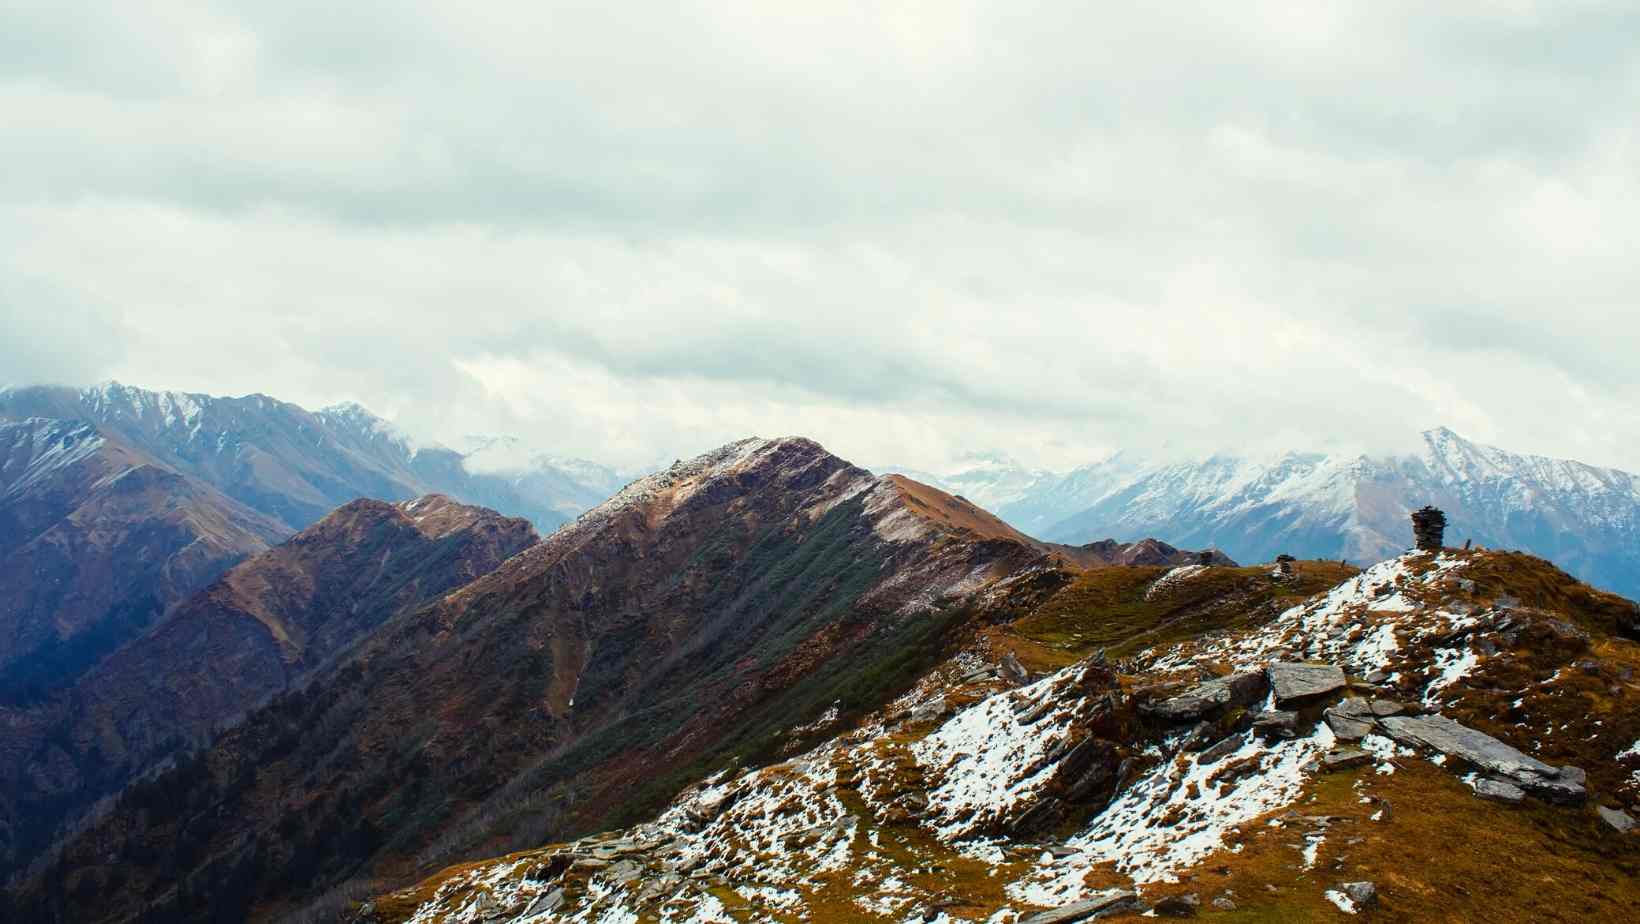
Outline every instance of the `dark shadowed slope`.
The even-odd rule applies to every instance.
[[[160,619],[168,607],[209,582],[233,564],[286,536],[285,527],[82,422],[36,419],[0,423],[0,703],[34,702],[68,685],[101,658]]]
[[[278,547],[248,559],[174,609],[167,621],[95,666],[72,689],[33,704],[0,707],[6,734],[0,753],[0,828],[9,835],[2,845],[9,860],[25,861],[45,844],[58,825],[155,764],[206,742],[209,735],[326,663],[394,614],[477,578],[538,540],[529,523],[434,495],[396,505],[370,500],[353,501]]]

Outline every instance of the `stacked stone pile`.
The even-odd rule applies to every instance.
[[[1426,506],[1411,514],[1416,546],[1419,550],[1430,551],[1440,551],[1443,547],[1444,532],[1446,525],[1446,519],[1442,511],[1432,506]]]

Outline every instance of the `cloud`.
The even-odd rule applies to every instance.
[[[1630,4],[1173,4],[1157,10],[966,2],[839,5],[690,3],[647,8],[574,4],[54,4],[0,14],[0,113],[14,142],[0,150],[0,220],[18,245],[0,254],[7,285],[0,378],[101,378],[229,392],[260,390],[312,404],[351,397],[447,443],[473,431],[516,432],[547,451],[633,464],[689,453],[746,433],[806,432],[860,459],[928,465],[987,448],[1061,467],[1117,446],[1195,451],[1288,445],[1384,449],[1436,423],[1512,447],[1640,468],[1640,373],[1632,359],[1640,275],[1627,249],[1640,231],[1640,65]]]

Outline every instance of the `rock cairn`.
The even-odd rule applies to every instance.
[[[1280,554],[1276,559],[1276,571],[1278,576],[1285,579],[1289,579],[1293,577],[1295,573],[1294,569],[1295,557],[1288,554]]]
[[[1446,519],[1442,511],[1432,506],[1426,506],[1411,514],[1416,545],[1419,550],[1430,551],[1438,551],[1442,549]]]

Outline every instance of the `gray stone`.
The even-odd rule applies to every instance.
[[[1371,763],[1374,758],[1370,753],[1356,748],[1340,748],[1329,752],[1320,759],[1324,770],[1331,771],[1343,770],[1365,765]]]
[[[1200,900],[1197,894],[1193,893],[1170,896],[1163,898],[1154,905],[1153,909],[1157,916],[1181,918],[1196,916],[1200,906]]]
[[[1387,672],[1381,669],[1376,669],[1364,675],[1363,680],[1370,684],[1376,685],[1381,684],[1387,681],[1391,675]]]
[[[1131,910],[1138,902],[1136,894],[1129,890],[1113,889],[1084,900],[1055,909],[1036,913],[1021,920],[1020,924],[1067,924]]]
[[[1248,705],[1257,700],[1264,687],[1264,676],[1258,672],[1245,672],[1203,682],[1184,693],[1165,700],[1143,704],[1141,710],[1148,715],[1168,721],[1194,721],[1211,712],[1232,705]]]
[[[537,896],[521,914],[520,917],[527,918],[534,915],[554,912],[563,906],[565,902],[565,896],[563,888],[556,888],[548,892]]]
[[[1214,908],[1225,911],[1235,911],[1237,907],[1233,900],[1226,896],[1218,896],[1211,903]]]
[[[945,715],[950,711],[947,702],[943,696],[939,696],[921,703],[911,709],[908,717],[909,721],[916,723],[936,721]]]
[[[1357,696],[1350,696],[1342,699],[1328,708],[1327,713],[1353,718],[1372,718],[1374,714],[1371,701]]]
[[[1362,881],[1342,884],[1342,890],[1350,899],[1358,909],[1365,909],[1375,906],[1377,902],[1377,895],[1375,883],[1368,881]]]
[[[1604,806],[1597,806],[1596,811],[1602,821],[1621,834],[1627,834],[1635,830],[1637,823],[1632,817],[1622,811],[1608,808]]]
[[[1329,711],[1324,716],[1326,722],[1336,738],[1343,741],[1353,742],[1362,740],[1367,734],[1371,733],[1374,726],[1371,720],[1337,714]]]
[[[1210,765],[1238,750],[1244,743],[1243,735],[1233,734],[1219,741],[1201,753],[1197,760],[1199,765]]]
[[[1375,699],[1370,702],[1371,714],[1377,717],[1388,717],[1402,714],[1408,710],[1401,704],[1387,699]]]
[[[1013,653],[1009,652],[1001,659],[998,669],[1002,677],[1011,683],[1018,685],[1025,683],[1029,678],[1029,674]]]
[[[1555,768],[1525,754],[1491,736],[1464,726],[1445,716],[1428,715],[1424,716],[1394,716],[1381,719],[1379,724],[1391,738],[1404,745],[1428,748],[1470,764],[1544,798],[1559,802],[1576,803],[1586,797],[1581,771],[1574,768]]]
[[[1021,725],[1028,726],[1040,720],[1048,714],[1055,707],[1055,699],[1051,696],[1045,696],[1041,699],[1036,701],[1026,700],[1016,706],[1017,722]]]
[[[1482,798],[1508,804],[1518,804],[1525,798],[1524,790],[1508,781],[1488,778],[1480,780],[1473,785],[1476,795]]]
[[[608,871],[608,875],[617,883],[624,884],[639,878],[642,874],[642,867],[637,863],[629,859],[618,862]]]
[[[1343,689],[1347,684],[1342,669],[1332,665],[1279,662],[1269,666],[1268,673],[1278,706],[1315,699]]]
[[[1270,710],[1257,715],[1252,722],[1252,729],[1254,733],[1266,738],[1294,738],[1297,734],[1298,714],[1292,711]]]

